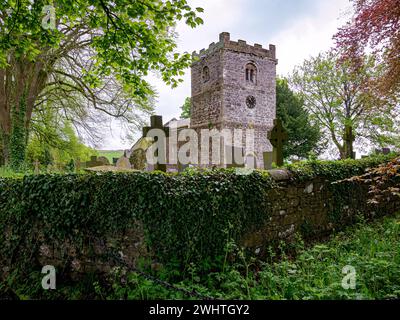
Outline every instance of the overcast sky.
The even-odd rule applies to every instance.
[[[178,42],[178,52],[191,52],[206,48],[210,43],[218,41],[219,33],[225,31],[230,32],[232,41],[240,39],[246,40],[250,44],[259,43],[266,47],[270,44],[276,45],[278,62],[277,71],[279,75],[286,75],[297,65],[306,59],[333,46],[332,38],[338,27],[342,26],[350,17],[351,5],[348,0],[188,0],[191,7],[203,7],[205,12],[200,15],[205,22],[202,26],[192,29],[184,23],[179,23],[176,30],[179,35]],[[165,123],[173,117],[179,118],[180,108],[186,97],[190,97],[190,70],[188,69],[184,77],[185,82],[175,89],[171,89],[156,77],[151,77],[150,81],[159,94],[155,108],[156,114],[162,115]],[[118,125],[114,125],[112,131],[99,148],[104,149],[125,149],[130,147],[131,143],[122,139]]]

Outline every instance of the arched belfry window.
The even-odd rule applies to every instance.
[[[210,80],[210,76],[209,69],[206,65],[203,69],[202,74],[202,78],[203,82],[206,82]]]
[[[252,63],[248,63],[246,66],[246,70],[245,73],[246,81],[255,84],[257,81],[257,70],[256,66]]]

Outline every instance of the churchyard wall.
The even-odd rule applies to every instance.
[[[212,261],[226,254],[227,244],[233,241],[247,249],[250,253],[263,256],[270,245],[280,241],[293,241],[298,232],[305,238],[318,237],[356,221],[359,215],[368,219],[392,213],[400,209],[400,199],[393,197],[379,205],[367,203],[369,186],[356,181],[336,182],[363,173],[366,168],[377,165],[388,158],[381,156],[373,159],[320,162],[292,165],[285,169],[266,171],[256,171],[246,175],[236,169],[195,172],[191,169],[181,174],[145,173],[123,173],[48,175],[34,175],[16,179],[0,179],[0,224],[2,228],[0,238],[0,256],[1,276],[3,280],[16,272],[25,274],[30,270],[40,270],[43,265],[55,265],[62,273],[76,276],[83,273],[109,271],[115,264],[115,254],[134,266],[145,259],[155,264],[171,262],[185,264],[198,261]]]

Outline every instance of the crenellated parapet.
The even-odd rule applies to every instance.
[[[191,56],[196,60],[201,59],[213,53],[218,50],[222,49],[253,55],[259,57],[274,60],[277,64],[276,53],[276,49],[275,45],[269,44],[268,49],[264,48],[261,44],[257,44],[252,45],[243,40],[233,41],[230,38],[230,34],[227,32],[222,32],[219,36],[219,41],[216,43],[211,43],[207,49],[203,48],[198,52],[194,51]]]

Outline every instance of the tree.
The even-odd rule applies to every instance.
[[[277,117],[281,119],[284,127],[288,133],[289,140],[284,146],[284,157],[287,158],[294,156],[298,158],[307,158],[311,151],[312,152],[319,153],[318,146],[321,134],[318,126],[310,123],[309,114],[304,108],[303,100],[289,88],[288,83],[286,79],[277,79],[276,91],[277,99]]]
[[[43,108],[38,112],[35,113],[32,119],[29,141],[26,154],[27,162],[31,164],[37,160],[44,166],[55,163],[59,164],[63,163],[65,164],[72,159],[84,161],[89,160],[91,155],[96,155],[96,150],[86,146],[77,135],[70,121],[58,113],[56,109],[46,105],[48,108]]]
[[[353,0],[355,13],[351,21],[341,28],[334,37],[337,43],[337,47],[343,52],[343,57],[352,61],[354,68],[358,68],[366,51],[372,48],[375,55],[385,62],[385,71],[377,80],[379,90],[382,94],[387,96],[393,94],[399,96],[400,82],[400,61],[399,57],[400,51],[400,0]]]
[[[53,0],[53,6],[46,6],[48,1],[14,0],[7,0],[0,2],[0,130],[5,161],[19,163],[23,159],[30,128],[32,116],[41,105],[49,101],[54,102],[52,106],[63,110],[72,121],[81,120],[81,124],[86,125],[82,120],[93,115],[93,111],[100,111],[108,115],[137,125],[137,114],[139,110],[149,111],[148,99],[155,93],[145,79],[149,71],[159,72],[163,80],[174,87],[180,82],[183,71],[190,63],[190,55],[186,53],[182,55],[174,52],[176,47],[173,30],[177,20],[185,19],[186,23],[193,27],[203,22],[195,12],[202,12],[201,8],[192,11],[185,0],[168,1],[154,0],[131,1],[127,0],[96,0],[91,2],[71,0]],[[65,100],[74,101],[68,108],[64,106]]]
[[[400,97],[400,0],[353,0],[355,11],[353,19],[340,29],[334,37],[338,48],[344,53],[342,58],[351,60],[353,69],[357,70],[360,59],[367,50],[372,49],[375,56],[383,62],[385,67],[384,73],[373,82],[371,87],[379,94],[388,100],[393,99],[395,104]],[[394,196],[399,196],[400,158],[396,158],[390,163],[371,170],[366,175],[356,178],[370,185],[372,180],[374,182],[370,188],[371,202],[375,203],[390,200]],[[386,121],[390,121],[390,115],[386,115]],[[399,117],[398,114],[393,117]]]
[[[324,134],[329,137],[331,141],[337,149],[342,159],[353,157],[353,144],[356,138],[361,142],[365,140],[374,143],[388,139],[397,125],[396,120],[396,107],[388,103],[383,105],[379,98],[370,89],[368,84],[380,74],[380,69],[373,58],[369,57],[364,59],[356,72],[352,72],[348,62],[340,62],[337,54],[331,51],[305,61],[302,65],[296,68],[291,78],[291,82],[296,90],[304,100],[306,108],[310,113],[312,120],[317,122],[322,129]]]
[[[191,117],[191,98],[189,97],[188,96],[185,100],[184,104],[181,107],[182,112],[180,117],[183,119],[187,119]]]

